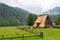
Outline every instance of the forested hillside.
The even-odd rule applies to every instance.
[[[52,21],[53,23],[59,15],[60,13],[60,7],[55,7],[55,8],[48,10],[43,13],[45,13],[49,14],[50,18]]]
[[[16,7],[11,7],[5,4],[0,3],[0,26],[3,26],[12,25],[10,26],[15,25],[25,25],[26,23],[26,19],[29,13],[30,12],[26,11],[23,9]]]

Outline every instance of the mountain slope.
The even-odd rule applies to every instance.
[[[54,8],[44,12],[43,14],[47,13],[48,15],[49,13],[50,18],[52,21],[53,22],[54,22],[56,18],[57,18],[60,13],[60,7],[56,7]]]
[[[44,13],[48,13],[50,15],[56,15],[60,14],[60,7],[56,7],[52,9],[44,12]]]
[[[22,25],[26,24],[26,19],[29,14],[29,12],[23,9],[16,7],[11,7],[4,4],[0,3],[0,26],[5,25],[19,25],[17,24]]]

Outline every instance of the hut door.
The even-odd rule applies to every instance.
[[[39,27],[40,23],[37,23],[37,27]]]

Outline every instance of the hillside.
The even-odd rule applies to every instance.
[[[50,18],[53,23],[54,23],[56,19],[58,16],[59,15],[49,15]]]
[[[56,15],[60,14],[60,7],[56,7],[54,8],[49,10],[44,12],[44,13],[48,13],[50,15]]]
[[[56,7],[54,8],[44,12],[43,15],[45,13],[49,14],[50,18],[52,21],[53,22],[54,22],[56,18],[57,18],[60,13],[60,7]]]
[[[29,12],[23,9],[16,7],[11,7],[5,4],[0,3],[0,26],[5,25],[3,26],[8,25],[19,25],[17,24],[21,25],[25,25],[26,23],[26,19],[29,13]]]

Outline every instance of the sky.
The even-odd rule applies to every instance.
[[[4,3],[10,6],[22,8],[32,13],[39,14],[45,11],[55,8],[56,6],[60,6],[60,0],[0,0],[0,3]]]

